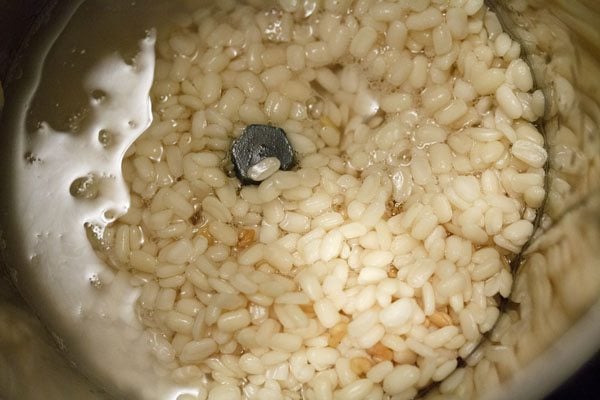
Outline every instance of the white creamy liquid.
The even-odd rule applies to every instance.
[[[150,22],[174,4],[124,4],[120,2],[87,1],[73,6],[64,15],[52,17],[57,21],[51,28],[40,53],[35,55],[36,65],[23,71],[36,73],[25,77],[25,89],[7,99],[9,119],[3,130],[16,136],[11,195],[14,200],[12,211],[20,232],[4,232],[9,253],[20,247],[28,262],[18,265],[13,263],[9,272],[25,298],[33,307],[78,370],[85,373],[111,393],[127,398],[174,399],[184,388],[176,388],[165,378],[149,353],[149,342],[135,314],[133,304],[140,293],[130,287],[128,273],[117,273],[98,258],[88,240],[86,232],[100,235],[105,226],[127,210],[129,203],[128,190],[122,178],[121,162],[127,149],[152,121],[151,105],[148,94],[153,80],[155,57],[155,25]],[[120,33],[113,28],[120,23],[123,28],[122,36],[138,46],[133,52],[119,41],[110,38]],[[83,44],[72,48],[70,59],[54,60],[71,42]],[[82,102],[70,95],[77,91],[86,93],[88,98]],[[99,43],[99,49],[85,47],[85,43]],[[49,65],[49,71],[59,72],[62,76],[53,76],[44,70]],[[136,17],[128,27],[123,25],[132,15]],[[79,109],[65,118],[65,110]],[[89,31],[77,29],[89,25]]]

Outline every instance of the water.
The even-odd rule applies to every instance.
[[[98,245],[104,228],[128,209],[129,195],[121,174],[121,161],[128,148],[152,121],[151,106],[148,94],[153,78],[155,55],[156,30],[177,9],[173,2],[150,1],[139,5],[134,2],[89,0],[64,2],[52,12],[26,51],[18,72],[21,78],[8,88],[2,126],[2,147],[12,149],[2,162],[2,181],[6,188],[2,196],[3,210],[1,224],[6,242],[11,277],[74,364],[108,391],[121,398],[175,398],[179,391],[165,380],[159,378],[133,307],[138,292],[130,287],[128,273],[111,270],[96,255],[90,243]]]
[[[154,61],[155,27],[167,21],[166,2],[125,3],[121,1],[89,0],[81,4],[73,3],[55,17],[43,44],[29,51],[18,90],[12,90],[3,131],[15,140],[10,143],[15,158],[4,161],[10,174],[3,177],[9,186],[10,223],[15,229],[7,236],[9,252],[25,261],[13,263],[12,276],[54,335],[60,346],[82,370],[120,398],[174,398],[186,388],[175,388],[159,377],[167,375],[150,357],[146,338],[134,312],[134,302],[139,293],[130,287],[128,273],[116,273],[95,256],[94,249],[103,248],[102,233],[106,226],[125,212],[129,202],[127,189],[121,177],[121,161],[127,149],[151,123],[151,107],[147,96],[152,80]],[[371,128],[379,126],[383,120],[377,113],[379,106],[374,97],[366,95],[355,106]],[[310,99],[308,106],[311,118],[321,117],[324,105],[321,99]],[[399,198],[407,197],[403,175],[399,173],[393,176]],[[411,162],[409,153],[398,153],[392,162],[404,168]],[[416,113],[410,120],[418,120]]]

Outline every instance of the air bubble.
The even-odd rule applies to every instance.
[[[313,119],[318,119],[323,115],[324,111],[324,103],[320,98],[316,97],[310,97],[306,102],[306,104],[309,116]]]
[[[81,130],[83,123],[89,112],[89,110],[84,107],[79,111],[71,115],[67,119],[67,123],[69,131],[73,133],[77,133]]]
[[[74,180],[71,185],[69,190],[71,195],[74,197],[82,199],[93,199],[97,197],[99,190],[99,185],[96,179],[91,175],[81,177]]]
[[[100,89],[96,89],[91,92],[91,97],[98,103],[105,101],[107,97],[107,93],[104,91]]]
[[[30,152],[26,152],[24,156],[24,159],[30,164],[40,163],[41,161],[41,159]]]
[[[97,251],[107,251],[109,247],[105,239],[104,234],[104,228],[98,225],[88,222],[87,221],[84,225],[86,236],[93,249]]]
[[[136,66],[136,60],[135,55],[124,56],[124,62],[129,66],[133,68],[137,67]]]
[[[412,159],[412,153],[410,149],[405,149],[398,154],[398,158],[401,164],[402,165],[407,166],[411,163]]]
[[[103,129],[99,131],[98,136],[98,140],[102,146],[106,148],[111,146],[113,143],[114,135],[109,131],[105,129]]]
[[[107,210],[103,213],[103,217],[105,221],[109,222],[113,222],[115,221],[117,217],[117,213],[113,210]]]
[[[387,162],[389,165],[396,166],[409,166],[412,160],[412,153],[410,149],[400,149],[395,151],[391,151],[388,155]]]
[[[90,285],[95,288],[98,289],[99,289],[104,285],[98,276],[99,275],[93,274],[89,279]]]

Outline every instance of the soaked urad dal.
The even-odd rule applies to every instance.
[[[544,167],[547,157],[543,137],[533,124],[543,114],[544,96],[534,88],[532,75],[520,49],[481,0],[317,1],[280,0],[277,4],[241,3],[224,0],[179,19],[170,32],[159,32],[155,78],[151,94],[154,122],[129,150],[123,163],[123,174],[131,189],[131,209],[106,231],[103,255],[115,268],[131,271],[142,291],[136,307],[160,362],[166,366],[174,380],[196,390],[184,399],[411,399],[424,387],[448,377],[498,319],[500,298],[509,296],[512,283],[509,261],[533,235],[536,212],[544,200]],[[231,144],[252,123],[283,128],[295,152],[295,167],[288,171],[279,170],[279,159],[267,158],[249,172],[261,183],[242,185],[234,173],[231,158]]]

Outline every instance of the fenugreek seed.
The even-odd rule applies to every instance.
[[[355,374],[359,376],[361,376],[365,374],[370,370],[372,366],[372,361],[365,357],[355,357],[350,360],[350,367]]]
[[[430,316],[428,318],[431,323],[439,328],[447,326],[452,325],[453,322],[452,319],[447,313],[439,311],[436,311]]]
[[[375,361],[389,361],[393,359],[393,351],[385,346],[380,342],[379,342],[367,350],[367,353],[372,356]]]
[[[338,346],[346,335],[347,331],[348,324],[345,322],[340,322],[331,328],[329,332],[330,335],[328,341],[329,346],[334,348]]]
[[[256,233],[253,229],[242,229],[239,234],[238,237],[238,241],[237,245],[238,249],[244,249],[254,242]]]

